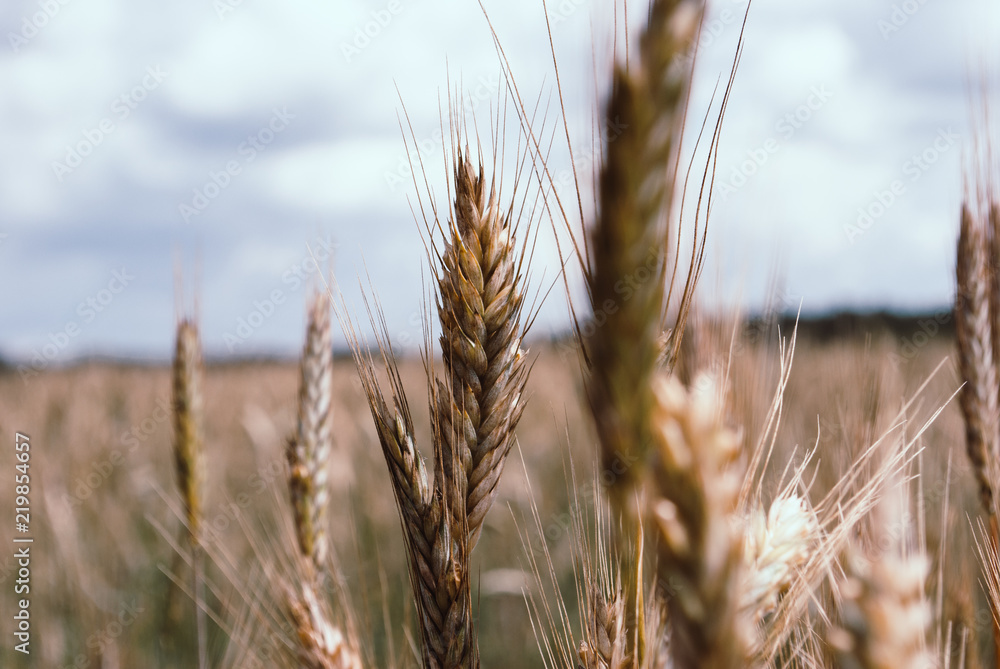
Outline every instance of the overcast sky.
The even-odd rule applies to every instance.
[[[313,260],[332,253],[335,275],[349,302],[360,312],[359,276],[372,283],[385,308],[390,333],[404,348],[419,343],[424,256],[400,123],[404,105],[440,207],[448,208],[440,129],[442,107],[455,90],[484,135],[506,89],[487,23],[475,2],[415,0],[355,1],[181,0],[166,5],[145,0],[9,0],[0,9],[0,280],[0,356],[22,360],[39,353],[53,364],[92,354],[167,357],[173,340],[176,261],[184,262],[187,287],[197,287],[203,338],[210,354],[298,351]],[[970,83],[997,54],[1000,12],[989,0],[754,0],[744,50],[722,137],[706,294],[739,295],[749,309],[763,304],[770,276],[783,276],[786,300],[813,312],[838,307],[916,309],[942,307],[950,300],[963,153],[968,145]],[[548,6],[577,166],[590,165],[595,110],[606,87],[614,28],[612,3],[565,0]],[[484,1],[524,100],[553,106],[557,99],[541,0]],[[716,81],[729,70],[746,1],[718,0],[703,35],[691,115],[701,119]],[[542,221],[533,274],[537,286],[556,279],[558,263],[547,221]],[[560,331],[568,318],[559,285],[542,309],[536,335]],[[564,146],[557,143],[550,165],[556,175],[571,168]],[[518,120],[508,106],[508,156],[515,155]],[[628,23],[641,25],[643,2],[633,2]]]

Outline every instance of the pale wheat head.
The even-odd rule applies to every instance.
[[[743,542],[736,519],[742,470],[738,463],[741,451],[741,436],[722,425],[722,406],[715,381],[705,376],[698,376],[690,393],[676,378],[662,374],[654,378],[652,389],[655,401],[650,422],[656,450],[651,497],[651,513],[658,532],[659,580],[669,588],[670,652],[677,669],[735,669],[742,666],[749,654],[750,628],[740,610],[742,581],[741,572]]]
[[[310,559],[317,573],[321,572],[328,553],[327,509],[329,504],[328,468],[333,434],[333,382],[332,341],[330,323],[330,305],[326,293],[320,292],[314,298],[309,310],[306,340],[300,364],[300,379],[296,433],[287,443],[287,456],[289,467],[289,488],[295,519],[296,532],[300,550]]]

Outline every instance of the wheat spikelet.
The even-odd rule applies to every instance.
[[[694,390],[690,395],[676,378],[661,374],[652,381],[655,401],[650,421],[657,449],[652,504],[653,517],[659,533],[660,581],[670,588],[669,607],[671,630],[670,651],[677,669],[734,669],[743,665],[749,652],[750,629],[740,612],[742,542],[733,523],[741,481],[741,470],[735,463],[740,453],[740,437],[721,424],[721,406],[713,380],[703,375],[695,379]]]
[[[203,440],[203,399],[202,395],[203,375],[201,347],[197,327],[193,321],[185,319],[178,324],[172,374],[173,396],[174,450],[175,465],[184,504],[189,541],[194,545],[198,544],[204,474],[202,462]]]
[[[306,340],[300,364],[301,376],[299,391],[297,428],[295,436],[288,441],[287,456],[289,467],[289,489],[294,513],[297,538],[302,553],[309,558],[317,574],[321,572],[328,552],[327,509],[329,502],[328,470],[333,428],[333,370],[329,304],[327,294],[321,292],[316,295],[309,310]]]
[[[465,510],[452,515],[466,517],[470,551],[476,544],[486,514],[496,496],[496,488],[512,443],[513,432],[524,406],[522,395],[526,379],[520,318],[523,301],[520,286],[520,264],[523,253],[515,244],[509,215],[501,211],[491,185],[488,191],[481,164],[477,174],[468,158],[460,152],[456,159],[454,217],[438,274],[438,312],[442,328],[440,340],[449,387],[439,389],[436,417],[440,424],[436,430],[443,442],[444,480],[456,486],[452,497],[456,503],[465,500]]]
[[[647,28],[640,40],[640,65],[630,70],[617,65],[605,117],[622,127],[621,134],[607,144],[599,180],[599,215],[592,232],[589,284],[592,311],[607,318],[586,344],[592,368],[587,391],[600,438],[603,469],[620,474],[611,485],[612,502],[622,508],[630,500],[630,487],[640,477],[636,465],[642,462],[649,445],[648,414],[653,403],[648,384],[661,352],[662,321],[666,306],[665,279],[669,245],[668,222],[675,171],[675,139],[683,117],[688,73],[677,58],[691,47],[704,8],[702,2],[662,0],[653,3]],[[680,336],[672,338],[671,348],[680,346]]]

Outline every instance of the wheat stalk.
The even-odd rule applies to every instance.
[[[287,456],[289,467],[289,488],[295,519],[296,534],[301,551],[310,561],[316,573],[321,574],[329,548],[328,543],[327,510],[329,503],[328,471],[333,429],[333,369],[329,301],[326,293],[318,292],[309,309],[306,339],[300,365],[301,377],[299,390],[297,430],[295,436],[288,441]]]
[[[655,376],[652,389],[655,402],[650,420],[657,450],[651,506],[659,537],[660,581],[670,589],[668,602],[671,628],[670,651],[677,669],[735,669],[745,663],[750,647],[750,629],[740,611],[742,580],[740,572],[743,544],[735,525],[742,471],[736,462],[740,454],[740,436],[722,425],[722,408],[714,380],[702,375],[695,380],[695,390],[689,394],[677,379],[663,374]]]

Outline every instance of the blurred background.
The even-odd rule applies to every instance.
[[[0,269],[5,317],[0,325],[0,357],[55,365],[92,355],[166,359],[173,336],[176,265],[184,266],[187,287],[198,295],[205,347],[211,356],[297,353],[306,288],[330,262],[349,305],[360,312],[359,284],[370,283],[384,304],[390,335],[403,351],[415,351],[421,336],[421,267],[427,267],[409,160],[422,163],[439,206],[446,210],[447,105],[460,106],[489,149],[491,120],[506,117],[508,161],[516,154],[518,121],[487,20],[478,4],[464,1],[274,2],[243,0],[158,3],[115,0],[6,2],[0,10]],[[818,0],[755,0],[746,29],[745,48],[722,134],[704,299],[734,299],[753,312],[769,302],[813,314],[834,309],[930,310],[945,307],[951,298],[962,158],[969,139],[970,100],[993,59],[1000,9],[986,0]],[[592,177],[598,112],[615,48],[623,54],[623,4],[573,0],[490,2],[484,4],[523,101],[554,140],[548,164],[565,197],[572,197],[572,165],[562,131],[545,12],[557,56],[573,157],[586,199]],[[702,38],[689,127],[697,130],[732,63],[747,1],[715,1]],[[545,289],[559,276],[550,220],[541,214],[532,281]],[[542,337],[565,331],[568,320],[562,289],[546,300],[534,333]],[[634,8],[627,25],[642,25],[641,10]]]
[[[0,5],[0,364],[0,431],[31,434],[35,546],[33,610],[38,666],[191,666],[194,632],[175,618],[187,602],[170,582],[187,578],[175,541],[181,526],[170,417],[171,377],[164,364],[173,352],[180,269],[187,303],[197,296],[200,331],[211,362],[264,355],[283,359],[209,365],[206,380],[206,521],[213,529],[207,576],[218,621],[210,629],[212,666],[251,666],[232,661],[233,638],[273,639],[245,612],[280,595],[258,587],[259,569],[281,567],[288,522],[285,440],[294,428],[306,299],[328,268],[364,333],[363,291],[378,293],[396,352],[417,353],[429,283],[424,219],[449,210],[450,108],[522,217],[521,235],[534,241],[529,294],[546,295],[531,335],[541,340],[566,334],[569,320],[556,239],[590,219],[601,138],[613,139],[616,120],[599,121],[612,63],[642,24],[645,4],[572,0],[482,0],[442,0],[303,1],[207,0],[156,4],[143,0],[34,0]],[[953,364],[951,304],[963,163],[972,144],[972,101],[993,74],[1000,9],[986,0],[754,0],[720,141],[702,304],[737,304],[761,318],[737,326],[727,320],[699,322],[699,356],[716,369],[732,357],[733,417],[753,444],[763,432],[780,365],[779,335],[792,331],[782,314],[885,310],[911,316],[874,323],[842,317],[803,323],[775,450],[778,472],[813,443],[822,455],[813,491],[818,499],[842,478],[866,446],[895,425],[908,438],[962,383]],[[557,587],[576,612],[571,512],[591,509],[595,445],[573,340],[532,347],[534,368],[517,445],[474,560],[484,666],[542,667],[522,592],[535,586],[526,558],[551,550]],[[330,468],[335,542],[354,601],[337,609],[355,614],[370,666],[414,666],[415,631],[396,508],[354,365],[338,359],[333,393],[337,445]],[[978,512],[977,487],[965,455],[962,419],[952,402],[923,437],[928,545],[947,545],[949,565],[939,626],[970,631],[988,661],[991,615],[982,596],[969,519]],[[682,161],[701,175],[706,153],[691,150],[704,120],[713,128],[749,3],[718,0],[703,25]],[[414,355],[399,363],[425,455],[431,442],[424,366]],[[568,222],[542,207],[522,125],[522,104]],[[0,556],[0,600],[13,610],[15,564],[11,552]],[[0,665],[13,664],[14,651],[0,644]],[[570,291],[582,298],[579,275],[571,271]],[[6,615],[0,633],[10,640],[14,619]]]

